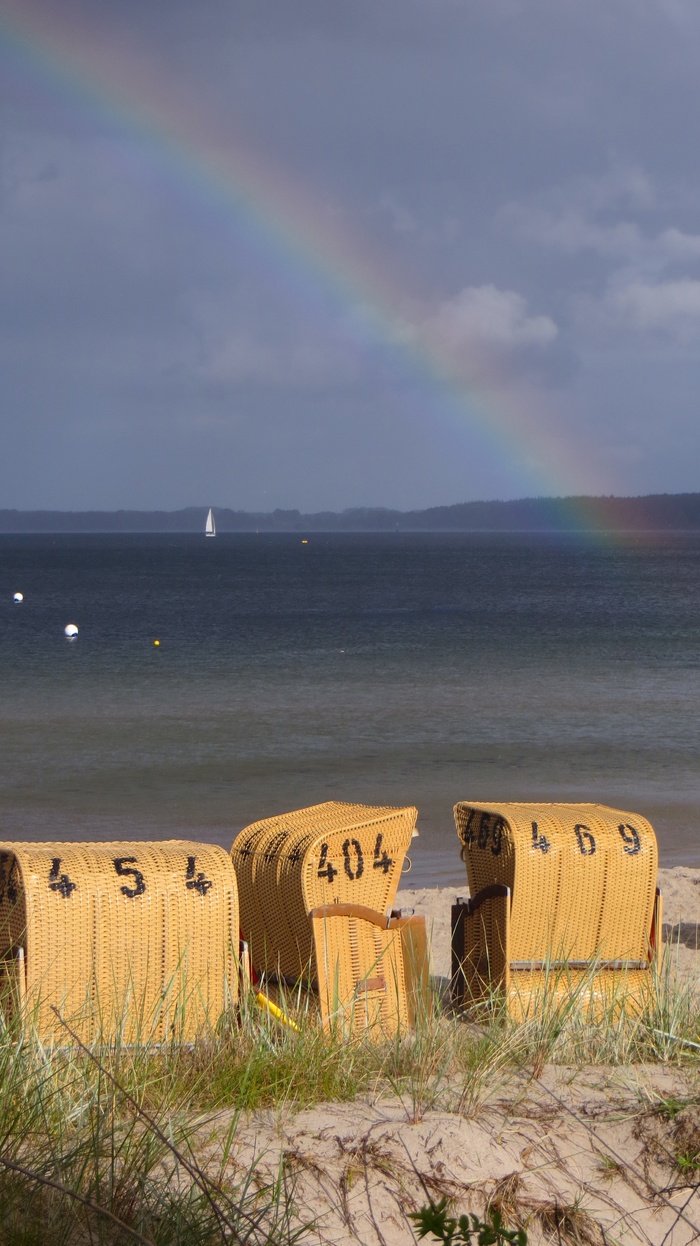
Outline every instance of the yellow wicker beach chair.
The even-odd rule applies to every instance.
[[[394,808],[329,802],[271,818],[248,827],[237,836],[231,851],[239,886],[242,932],[249,945],[253,965],[259,971],[294,980],[314,972],[313,934],[308,914],[314,909],[331,904],[358,904],[374,911],[383,919],[394,900],[417,817],[416,808]]]
[[[338,1029],[347,1036],[369,1033],[372,1038],[382,1039],[413,1027],[427,1003],[429,967],[425,919],[418,917],[386,917],[363,906],[351,904],[332,904],[315,908],[310,914],[322,1024],[328,1030]]]
[[[53,1005],[84,1041],[111,1041],[119,1033],[127,1042],[191,1038],[214,1025],[238,994],[238,903],[236,879],[229,855],[217,846],[176,840],[156,842],[68,843],[0,843],[0,959],[5,984],[4,1003],[11,1008],[22,1003],[23,1023],[34,1028],[42,1039],[67,1043],[71,1040],[52,1011]]]
[[[457,902],[452,911],[452,980],[454,1001],[463,1007],[485,1000],[495,991],[505,995],[510,1012],[517,1017],[532,1016],[545,997],[581,995],[598,1006],[615,998],[624,1004],[638,1002],[649,984],[650,971],[661,953],[661,898],[657,888],[657,846],[653,829],[645,817],[594,804],[460,803],[455,806],[455,819],[465,861],[471,899]]]

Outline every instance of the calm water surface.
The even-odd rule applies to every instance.
[[[645,813],[657,827],[664,864],[700,864],[700,538],[688,535],[626,546],[533,536],[481,535],[311,536],[263,535],[217,536],[0,536],[0,833],[3,838],[151,838],[185,835],[226,845],[246,823],[285,810],[330,799],[418,805],[421,836],[413,850],[412,884],[464,882],[450,809],[457,799],[597,800]],[[75,643],[62,635],[67,621],[81,628]],[[11,601],[17,589],[26,595],[21,607]]]

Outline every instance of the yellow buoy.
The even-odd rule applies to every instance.
[[[160,643],[159,639],[155,639],[153,642],[154,646],[158,647],[160,644]]]
[[[308,544],[308,540],[305,538],[303,538],[301,543],[304,544]]]

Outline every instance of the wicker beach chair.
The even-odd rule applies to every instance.
[[[0,843],[0,956],[6,1009],[21,1007],[23,1023],[34,1028],[42,1040],[71,1041],[52,1009],[54,1005],[83,1041],[112,1041],[118,1033],[127,1042],[194,1038],[196,1034],[213,1027],[238,994],[238,903],[236,877],[228,854],[216,846],[177,840],[156,842],[68,843]]]
[[[425,919],[421,917],[386,917],[360,905],[333,904],[316,908],[310,913],[322,1023],[327,1030],[338,1029],[348,1036],[369,1033],[380,1040],[413,1027],[426,1006],[428,995],[429,963]]]
[[[296,981],[313,969],[313,937],[308,915],[313,909],[330,904],[359,904],[384,916],[393,903],[418,814],[414,807],[398,808],[329,802],[264,820],[245,828],[235,839],[231,852],[238,880],[242,928],[256,970]]]
[[[657,848],[654,830],[644,817],[594,804],[460,803],[455,806],[455,819],[467,871],[471,899],[457,902],[452,911],[452,985],[454,1002],[464,1007],[483,1001],[496,992],[505,996],[510,1013],[518,1017],[533,1016],[545,998],[581,994],[598,1009],[616,998],[623,1006],[636,1005],[644,994],[661,951],[661,897],[657,887]]]

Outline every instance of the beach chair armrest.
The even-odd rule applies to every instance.
[[[390,920],[385,915],[365,906],[351,903],[338,903],[316,907],[310,911],[309,918],[313,920],[346,917],[353,917],[373,924],[383,929],[389,928]]]

